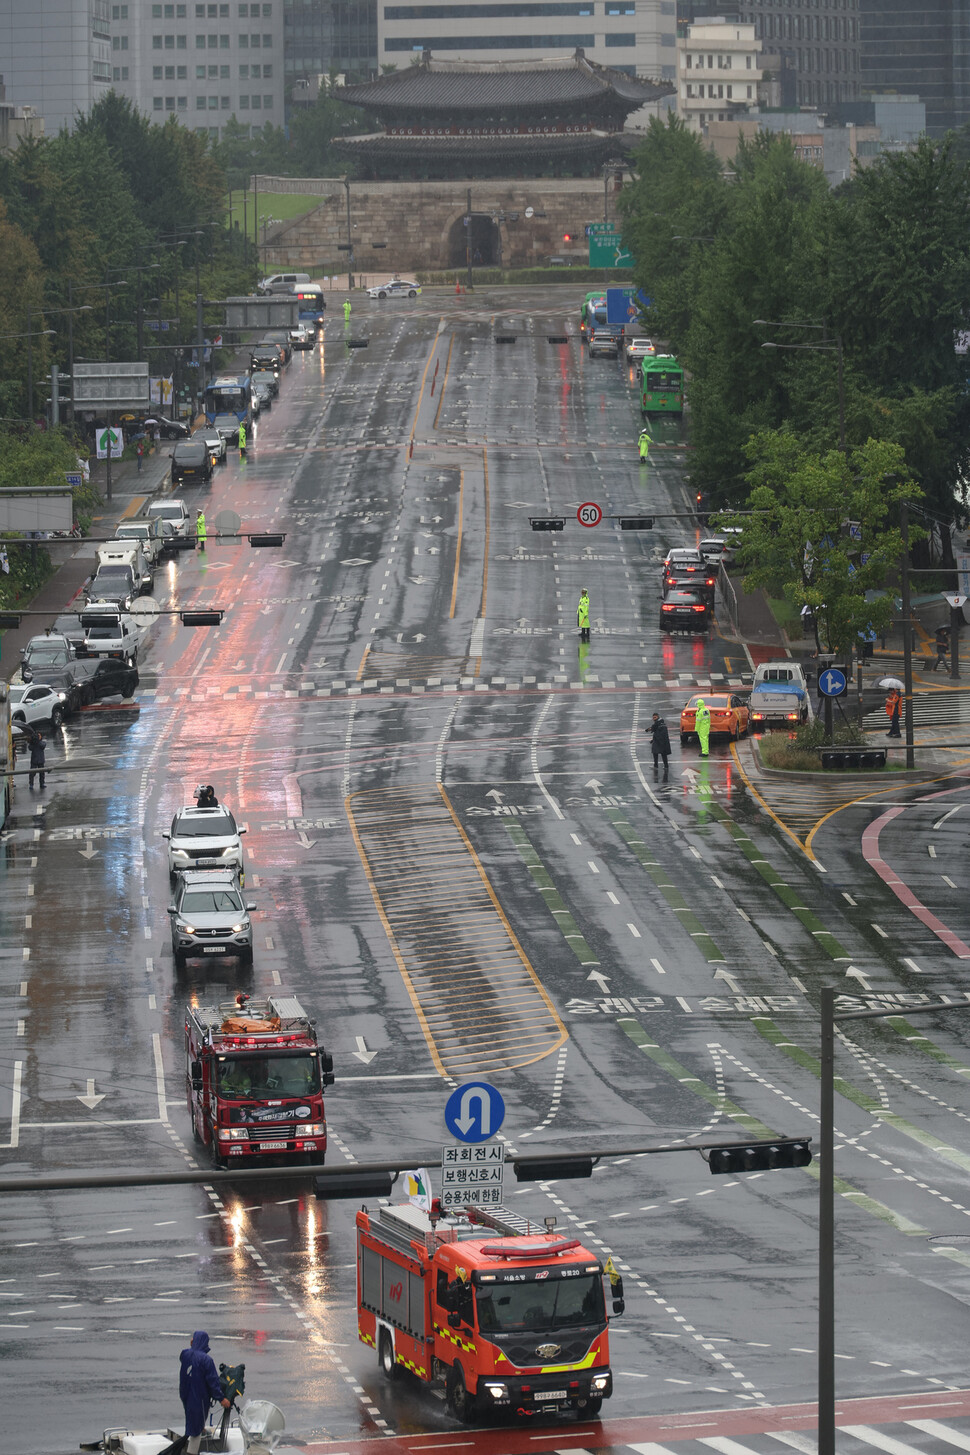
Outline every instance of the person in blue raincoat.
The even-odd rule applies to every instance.
[[[213,1360],[209,1352],[209,1337],[205,1331],[194,1331],[190,1347],[181,1351],[179,1393],[185,1412],[185,1455],[196,1455],[200,1448],[202,1434],[206,1425],[210,1404],[217,1401],[228,1410],[231,1402],[222,1396],[220,1380]]]

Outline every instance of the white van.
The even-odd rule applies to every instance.
[[[261,281],[258,285],[257,292],[262,295],[267,295],[275,293],[290,293],[303,284],[309,284],[311,280],[309,274],[301,272],[286,272],[271,275]]]
[[[154,571],[138,541],[111,541],[100,545],[97,550],[96,561],[96,572],[100,572],[103,568],[126,567],[131,570],[136,595],[152,591]]]

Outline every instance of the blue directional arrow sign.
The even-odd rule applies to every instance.
[[[445,1121],[450,1132],[458,1139],[467,1143],[481,1143],[495,1135],[502,1125],[505,1114],[504,1099],[495,1087],[483,1082],[469,1082],[460,1086],[450,1095],[445,1108]]]
[[[827,668],[819,674],[818,685],[820,693],[826,697],[837,697],[846,693],[847,681],[845,673],[836,668]]]

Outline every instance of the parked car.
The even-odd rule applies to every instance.
[[[369,297],[379,299],[404,297],[413,298],[421,294],[421,287],[415,282],[394,278],[387,283],[368,288],[367,292]]]
[[[181,969],[190,957],[236,956],[246,965],[253,961],[253,939],[250,913],[257,905],[243,901],[236,873],[233,869],[188,870],[178,876],[173,903],[169,907],[173,956],[176,969]]]
[[[257,287],[257,292],[261,295],[268,295],[274,293],[289,293],[295,291],[300,284],[307,284],[311,281],[309,274],[301,272],[284,272],[271,275],[261,280]]]
[[[11,685],[8,695],[12,723],[30,726],[37,722],[48,721],[54,729],[60,726],[66,714],[66,694],[45,683],[32,683],[21,685]]]

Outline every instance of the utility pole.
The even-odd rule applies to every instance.
[[[199,291],[196,296],[196,341],[198,372],[197,379],[198,397],[196,413],[198,413],[198,406],[204,398],[205,386],[204,339],[203,295]]]
[[[835,988],[826,985],[820,989],[820,1107],[818,1171],[819,1221],[818,1242],[818,1356],[817,1437],[818,1455],[835,1455],[834,1248],[834,1020]]]
[[[915,767],[914,741],[912,651],[909,549],[908,529],[909,523],[909,502],[903,501],[900,506],[900,523],[902,550],[900,574],[901,582],[904,665],[904,712],[907,770]]]
[[[353,276],[354,258],[352,240],[350,183],[348,178],[344,177],[343,182],[346,194],[346,218],[348,253],[348,289],[353,291]]]
[[[110,411],[106,406],[105,415],[106,437],[107,448],[106,455],[106,499],[109,503],[112,499],[112,438],[110,416]],[[110,300],[111,292],[109,270],[106,270],[105,293],[105,361],[106,365],[110,363]]]

